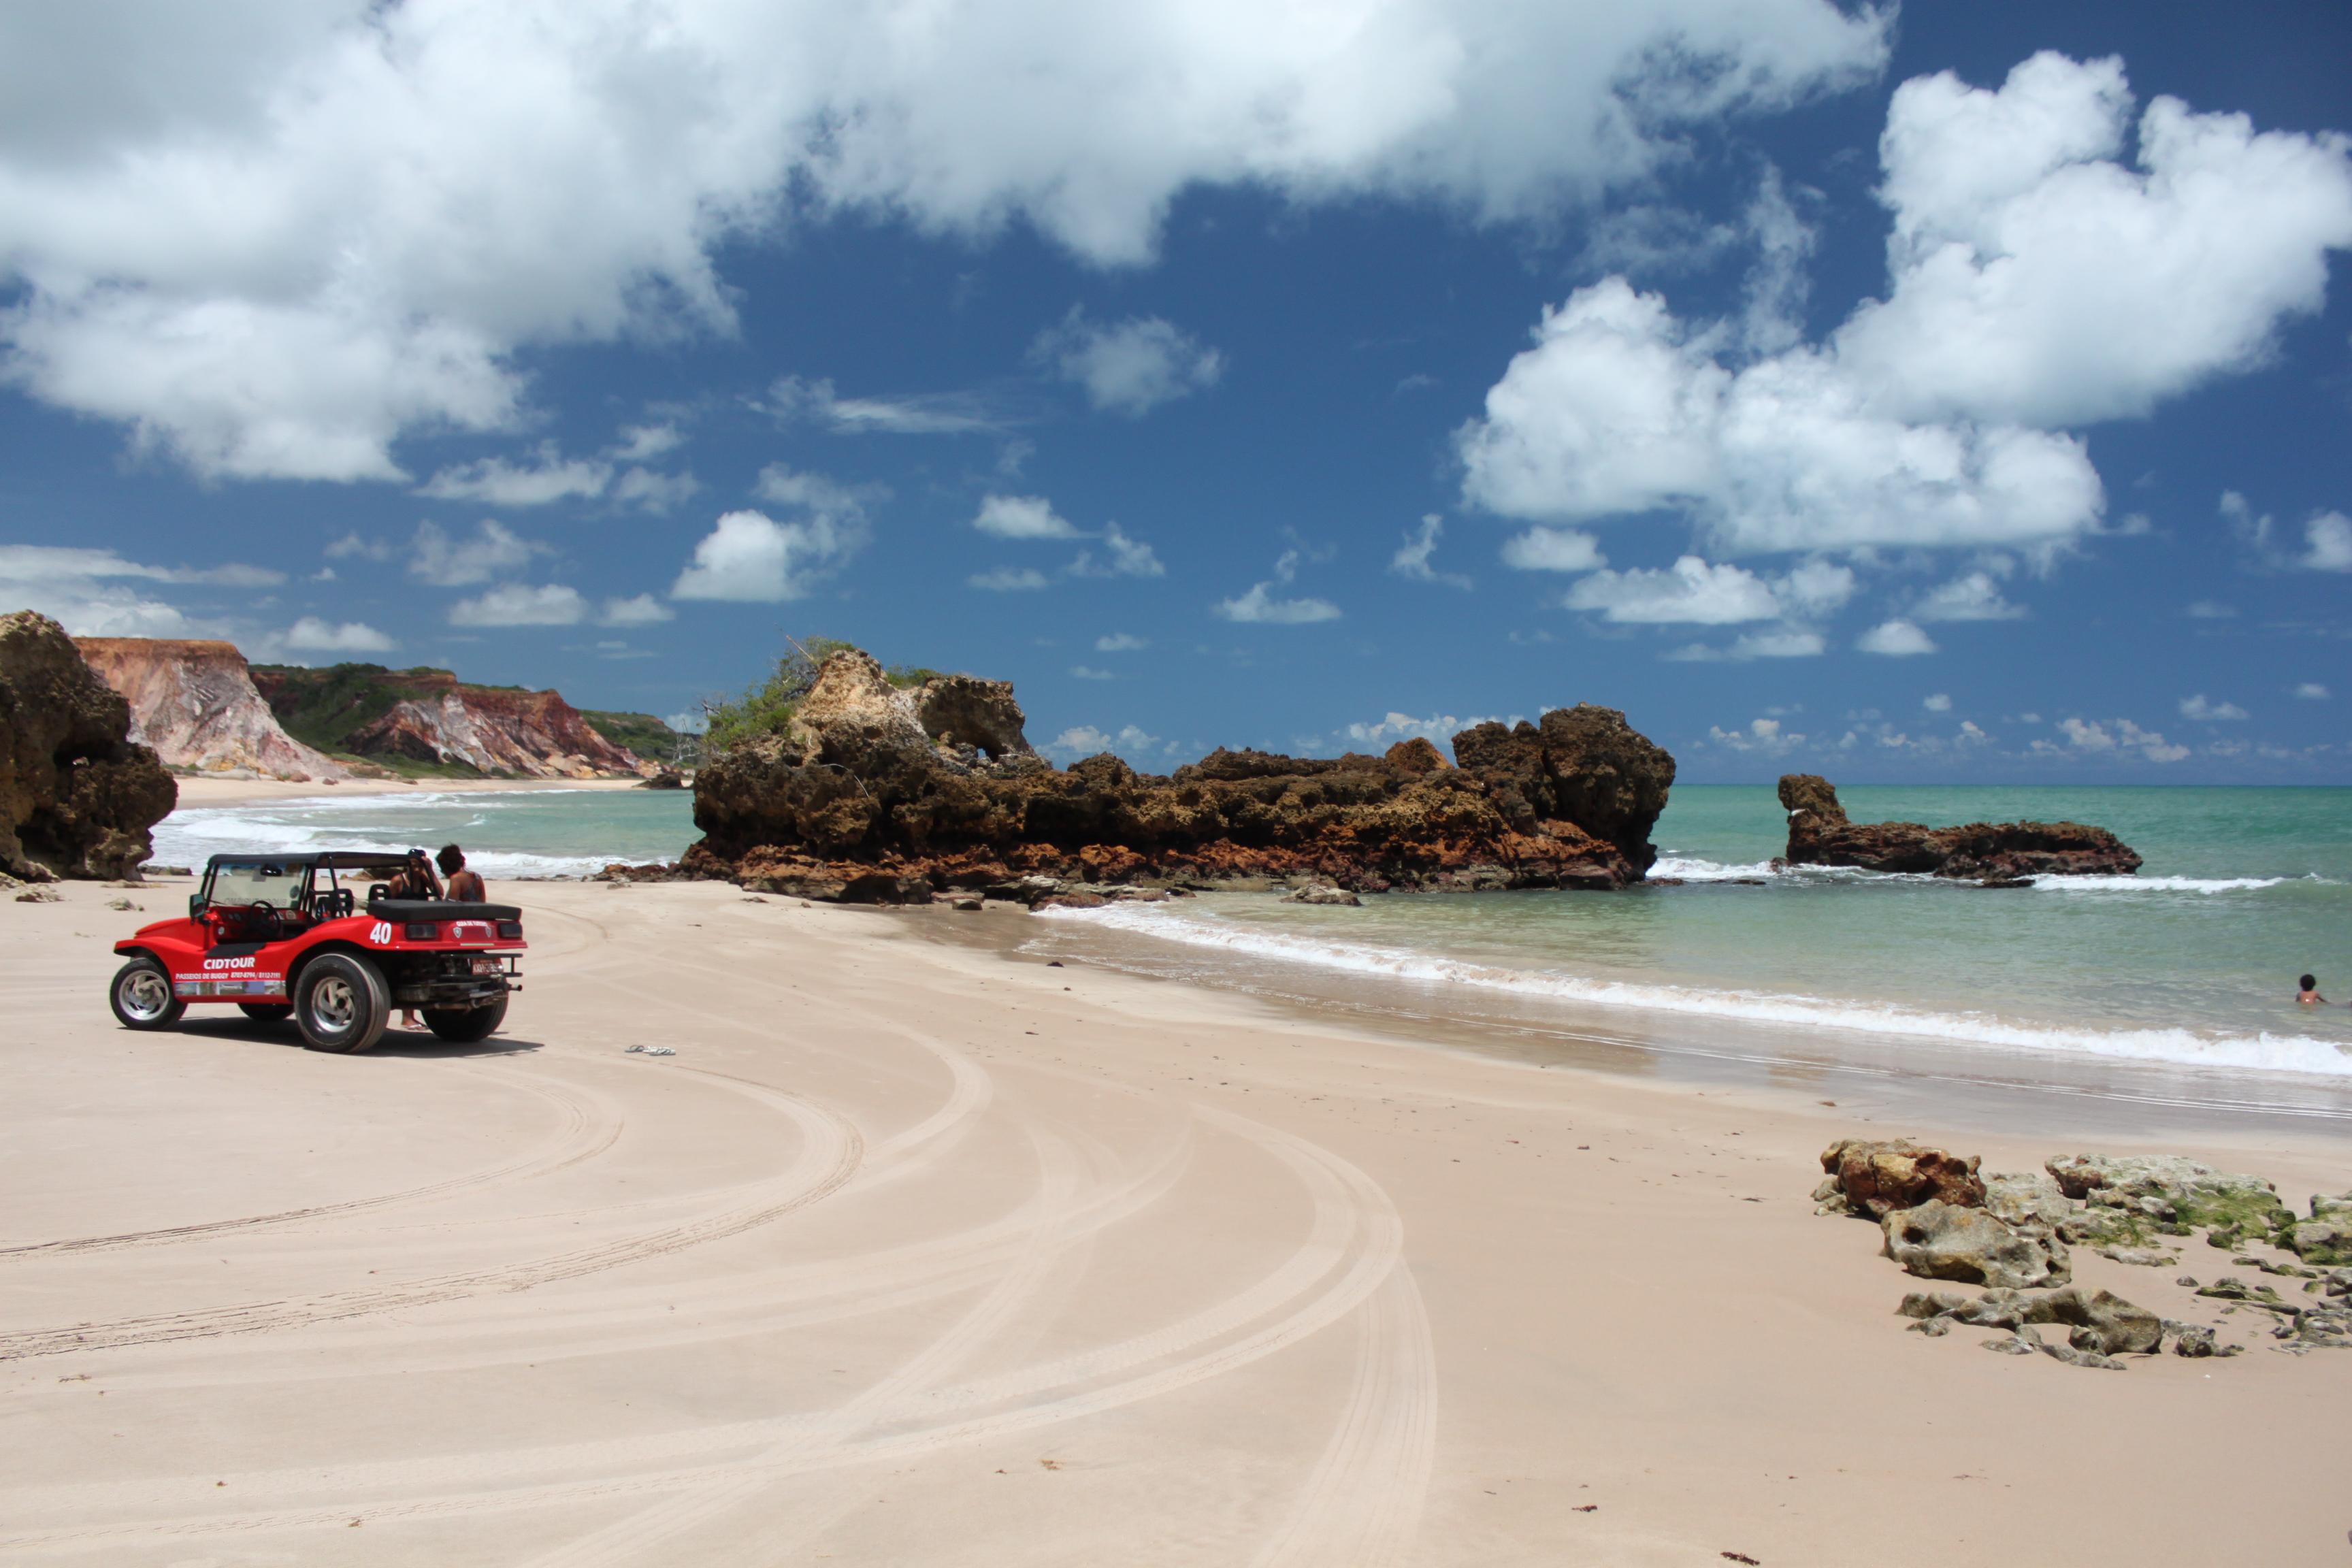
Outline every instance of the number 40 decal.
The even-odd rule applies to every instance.
[[[373,924],[369,932],[369,941],[373,943],[380,945],[387,944],[392,941],[393,928],[389,922],[379,921]]]

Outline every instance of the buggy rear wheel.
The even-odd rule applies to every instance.
[[[379,1041],[390,1018],[389,994],[381,973],[367,960],[342,953],[327,953],[305,966],[296,985],[294,1015],[306,1047],[314,1050],[348,1054],[367,1050]]]
[[[239,1003],[239,1010],[251,1019],[265,1023],[278,1023],[289,1019],[293,1015],[293,1006],[288,1004]]]
[[[110,1002],[114,1015],[126,1028],[142,1031],[161,1029],[175,1025],[186,1011],[186,1005],[176,997],[169,972],[153,957],[141,956],[126,963],[116,974],[110,986]]]
[[[423,1018],[435,1036],[445,1041],[466,1044],[478,1043],[495,1031],[502,1022],[508,1007],[508,997],[502,995],[488,1005],[471,1009],[424,1009]]]

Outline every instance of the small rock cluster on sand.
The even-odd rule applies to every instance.
[[[2309,1218],[2299,1218],[2267,1182],[2172,1156],[2053,1155],[2042,1173],[1979,1175],[1979,1160],[1909,1142],[1848,1139],[1832,1144],[1821,1156],[1826,1177],[1813,1194],[1821,1213],[1873,1219],[1883,1231],[1883,1253],[1917,1278],[1987,1286],[1976,1298],[1951,1289],[1910,1293],[1897,1310],[1917,1331],[1937,1338],[1957,1324],[2008,1330],[1986,1347],[2013,1354],[2043,1353],[2074,1365],[2121,1370],[2120,1354],[2155,1354],[2167,1340],[2181,1357],[2232,1356],[2244,1347],[2220,1343],[2211,1326],[2162,1319],[2107,1290],[2074,1285],[2069,1244],[2089,1247],[2112,1261],[2151,1267],[2178,1266],[2178,1244],[2202,1229],[2208,1245],[2231,1252],[2257,1241],[2300,1260],[2284,1264],[2244,1254],[2232,1262],[2303,1281],[2309,1303],[2291,1302],[2271,1285],[2251,1287],[2230,1276],[2197,1290],[2201,1298],[2273,1314],[2275,1349],[2352,1348],[2352,1194],[2311,1198]],[[2064,1326],[2066,1343],[2043,1340],[2036,1325]]]

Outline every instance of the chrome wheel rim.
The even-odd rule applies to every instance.
[[[153,971],[142,969],[126,976],[121,983],[119,994],[124,1013],[143,1022],[159,1018],[170,1005],[172,999],[171,989],[163,976]]]
[[[340,976],[327,976],[312,989],[310,1006],[311,1020],[321,1030],[334,1032],[348,1029],[353,1022],[358,1009],[355,993],[348,981]]]

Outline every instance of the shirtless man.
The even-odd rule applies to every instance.
[[[2298,1002],[2305,1005],[2327,1005],[2325,997],[2320,994],[2316,989],[2315,976],[2307,973],[2300,976]]]
[[[485,902],[487,899],[486,884],[478,875],[467,868],[465,857],[459,846],[453,843],[443,847],[436,858],[440,871],[446,879],[446,898],[451,900],[464,902]]]

